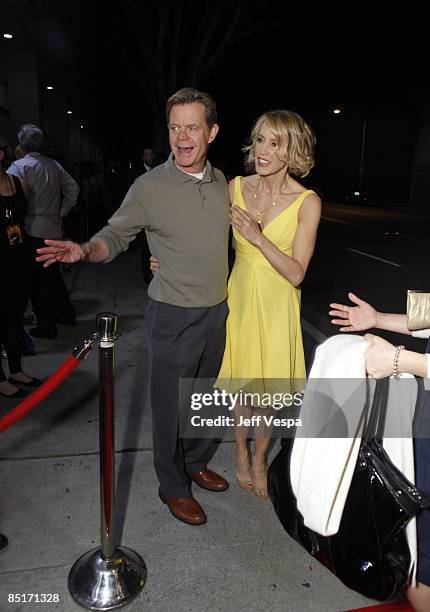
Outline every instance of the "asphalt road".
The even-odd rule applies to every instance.
[[[303,319],[313,327],[314,336],[319,332],[326,336],[336,334],[336,328],[331,323],[328,315],[329,305],[333,301],[347,303],[347,292],[352,291],[384,312],[406,312],[407,289],[419,289],[430,290],[430,216],[402,211],[394,211],[347,205],[328,204],[323,206],[323,217],[320,225],[315,252],[303,284],[302,301]],[[402,342],[410,348],[423,351],[423,341],[402,337]],[[377,331],[392,342],[399,342],[399,335]],[[309,339],[305,339],[305,346],[309,346]]]

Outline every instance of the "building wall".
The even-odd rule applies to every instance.
[[[46,132],[48,136],[48,143],[56,148],[60,157],[65,158],[66,165],[71,165],[84,159],[91,161],[98,161],[97,150],[92,133],[88,129],[80,130],[81,121],[77,108],[70,117],[66,113],[68,106],[67,97],[61,87],[57,87],[51,92],[46,90],[46,78],[41,77],[38,71],[38,60],[35,52],[31,50],[23,50],[15,49],[7,50],[1,49],[0,54],[0,135],[9,141],[13,148],[17,143],[17,134],[21,125],[25,123],[34,123],[41,126]]]
[[[40,115],[39,92],[37,73],[37,63],[35,53],[30,50],[1,50],[0,55],[0,82],[5,84],[9,115],[7,119],[7,129],[4,115],[1,121],[2,129],[7,131],[4,137],[8,139],[12,145],[16,144],[16,136],[20,126],[24,123],[33,123],[40,124]]]

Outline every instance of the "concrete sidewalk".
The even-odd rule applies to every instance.
[[[148,579],[144,592],[125,609],[136,611],[252,611],[256,610],[338,612],[367,605],[365,598],[350,591],[301,549],[286,535],[271,506],[239,488],[235,481],[233,444],[230,436],[222,443],[211,466],[229,479],[231,484],[228,492],[217,494],[196,490],[195,495],[208,513],[208,523],[201,527],[192,527],[176,521],[157,497],[158,486],[152,464],[151,422],[147,390],[148,358],[143,314],[147,298],[136,253],[126,253],[109,265],[83,265],[74,267],[65,276],[78,312],[79,325],[75,328],[59,327],[59,337],[56,341],[37,340],[38,356],[24,359],[25,372],[45,378],[68,356],[76,343],[95,331],[95,315],[101,311],[113,311],[119,315],[119,330],[122,335],[116,346],[116,426],[117,524],[122,543],[138,552],[148,565]],[[68,594],[67,575],[76,559],[99,543],[98,375],[96,349],[55,393],[20,422],[0,436],[0,455],[1,465],[0,531],[9,537],[9,547],[0,553],[0,611],[60,610],[66,612],[80,610]],[[59,603],[8,603],[8,595],[19,593],[59,593]],[[0,414],[5,414],[15,402],[3,399]]]

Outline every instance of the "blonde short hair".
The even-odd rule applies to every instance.
[[[285,110],[274,110],[262,114],[256,121],[251,133],[251,143],[242,150],[249,153],[249,161],[255,160],[255,147],[257,138],[263,124],[272,132],[278,146],[278,157],[287,163],[290,174],[300,177],[306,177],[314,165],[314,151],[316,140],[314,133],[308,124],[296,112]]]

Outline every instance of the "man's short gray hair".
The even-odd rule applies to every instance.
[[[182,105],[195,103],[199,103],[203,105],[205,110],[205,120],[208,128],[211,129],[213,125],[217,123],[217,111],[215,102],[209,94],[190,87],[186,87],[179,90],[168,99],[166,106],[166,110],[167,124],[170,120],[170,113],[173,106],[178,105]]]
[[[43,130],[37,126],[33,124],[24,124],[20,129],[18,136],[19,143],[22,149],[27,153],[35,151],[41,152],[44,146],[45,142],[45,136]]]

